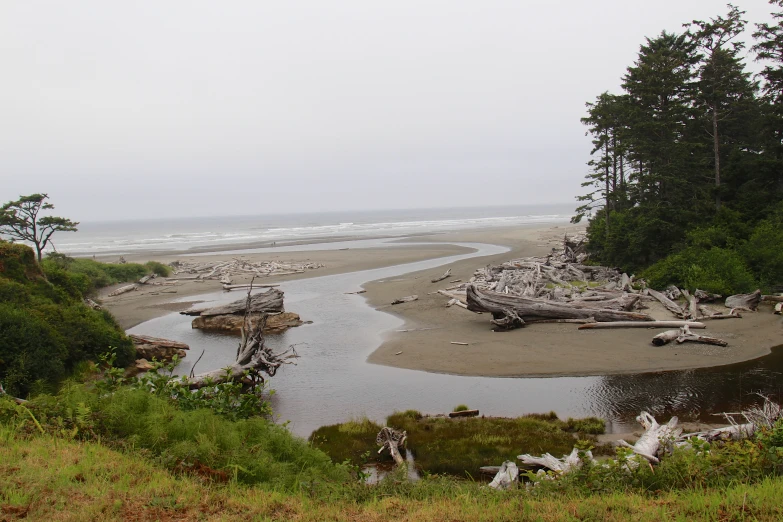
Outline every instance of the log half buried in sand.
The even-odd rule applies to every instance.
[[[691,328],[702,329],[706,328],[705,324],[700,322],[684,321],[647,321],[643,322],[637,321],[615,321],[617,322],[588,323],[580,326],[579,329],[604,329],[627,328],[679,328],[685,326],[690,326]]]
[[[686,312],[682,308],[667,297],[662,293],[649,288],[646,290],[649,295],[653,297],[657,300],[669,311],[676,316],[681,318],[685,318]]]
[[[125,286],[119,288],[108,294],[108,297],[112,297],[124,294],[125,293],[132,291],[137,290],[138,286],[136,284],[133,284]]]
[[[600,322],[615,321],[653,321],[653,318],[645,314],[597,308],[578,308],[567,303],[525,298],[507,294],[503,294],[478,289],[475,285],[470,285],[467,289],[467,295],[468,309],[476,312],[491,312],[494,318],[491,322],[502,329],[509,329],[524,326],[526,320],[543,319],[593,319]]]
[[[451,276],[451,269],[448,269],[443,275],[438,277],[431,280],[432,283],[436,283],[441,281]]]
[[[677,341],[678,343],[691,342],[721,346],[728,346],[727,342],[718,338],[695,334],[690,331],[691,325],[687,324],[676,330],[670,330],[659,334],[653,337],[652,344],[656,346],[662,346],[672,341]]]
[[[418,300],[418,295],[410,295],[412,296],[408,296],[397,299],[391,302],[391,305],[401,304]]]
[[[248,298],[238,300],[226,305],[208,308],[199,308],[187,310],[180,312],[182,315],[201,316],[206,316],[225,315],[229,314],[240,315],[247,313],[259,314],[260,313],[273,313],[284,312],[284,293],[277,289],[270,289],[269,291],[253,295]]]
[[[747,309],[753,311],[757,309],[762,297],[761,290],[756,290],[755,292],[748,294],[739,294],[730,296],[726,298],[725,305],[728,308],[733,309],[737,308],[742,309]]]

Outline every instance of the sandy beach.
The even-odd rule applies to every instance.
[[[492,332],[488,315],[479,315],[457,307],[445,308],[446,298],[432,292],[448,286],[448,282],[430,283],[432,279],[451,267],[454,279],[468,280],[476,268],[518,257],[545,254],[560,243],[565,232],[571,234],[583,228],[572,226],[548,226],[544,227],[484,229],[417,237],[409,241],[444,243],[440,245],[430,245],[322,251],[234,254],[211,254],[201,260],[218,260],[239,257],[255,261],[268,260],[306,261],[324,263],[325,267],[301,274],[263,279],[262,284],[362,270],[469,252],[448,242],[479,242],[508,246],[509,253],[460,261],[433,269],[410,273],[392,280],[367,282],[364,296],[372,307],[398,316],[405,320],[404,332],[388,332],[383,343],[367,360],[371,363],[432,372],[480,376],[541,376],[634,373],[725,365],[763,356],[782,343],[780,316],[773,315],[769,307],[763,305],[758,313],[745,313],[743,318],[708,322],[706,333],[729,341],[728,347],[690,344],[654,347],[649,340],[662,330],[635,329],[580,331],[574,324],[538,324],[505,333]],[[220,289],[218,281],[195,282],[187,281],[170,288],[148,288],[113,298],[104,298],[104,303],[125,329],[172,311],[185,309],[198,300],[187,298]],[[671,319],[670,314],[655,304],[645,311],[656,318]],[[420,296],[418,301],[391,306],[392,299],[414,294]],[[169,263],[179,255],[158,256],[156,260]],[[130,261],[144,261],[149,259],[141,255],[126,258]],[[464,347],[450,342],[469,343]]]

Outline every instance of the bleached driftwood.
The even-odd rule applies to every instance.
[[[780,302],[776,304],[774,308],[774,314],[781,315],[783,312],[783,302]]]
[[[468,310],[479,312],[490,312],[493,316],[492,324],[504,329],[514,328],[524,326],[526,319],[585,319],[592,318],[598,321],[652,321],[651,317],[645,314],[596,308],[581,308],[565,303],[526,298],[507,294],[502,294],[478,289],[475,285],[469,285],[467,291]]]
[[[399,447],[404,445],[407,438],[407,434],[406,431],[401,431],[388,427],[383,427],[376,436],[376,443],[381,446],[380,450],[378,452],[379,454],[385,450],[388,450],[398,466],[404,464],[404,460],[399,450]]]
[[[515,463],[511,461],[505,461],[502,465],[492,481],[488,485],[489,488],[500,490],[506,490],[510,489],[518,484],[519,469]]]
[[[244,319],[236,360],[231,366],[183,379],[191,389],[197,389],[223,382],[240,381],[251,386],[265,381],[262,372],[269,376],[274,376],[279,367],[285,364],[293,364],[298,356],[292,346],[282,352],[274,353],[270,347],[266,346],[263,331],[266,324],[267,315],[263,314],[255,321],[251,316],[251,290],[248,290],[246,301]]]
[[[451,276],[451,269],[448,269],[443,275],[438,277],[431,280],[432,283],[436,283],[441,281]]]
[[[579,329],[603,329],[626,328],[678,328],[684,326],[689,326],[693,328],[700,329],[706,328],[706,325],[700,322],[686,321],[618,321],[616,322],[591,323],[580,326]]]
[[[668,310],[677,317],[684,318],[686,317],[686,313],[682,308],[667,297],[662,293],[650,288],[646,290],[649,295],[653,297],[657,300]]]
[[[645,431],[635,444],[632,445],[623,440],[618,441],[618,444],[631,449],[634,453],[643,457],[652,463],[659,463],[660,459],[663,455],[672,451],[674,440],[680,436],[682,429],[677,427],[678,419],[676,416],[671,418],[667,424],[660,425],[652,415],[644,411],[635,419],[644,427]]]
[[[245,299],[241,299],[228,304],[214,307],[200,308],[195,308],[179,312],[183,315],[198,316],[235,315],[249,313],[255,314],[262,313],[275,313],[284,312],[284,293],[277,289],[271,289],[266,292],[253,295]],[[253,285],[248,291],[256,287]]]
[[[694,290],[694,294],[700,302],[712,302],[718,300],[722,298],[722,296],[718,294],[712,294],[708,292],[698,289]]]
[[[124,286],[117,289],[108,294],[108,297],[112,297],[124,294],[125,293],[132,291],[137,290],[138,286],[136,284],[132,284],[130,285]]]
[[[662,292],[670,301],[675,301],[682,296],[682,291],[674,285],[670,285]]]
[[[783,302],[783,295],[764,295],[763,297],[762,295],[762,300],[766,302],[780,303]]]
[[[548,453],[537,457],[529,454],[518,455],[518,458],[525,466],[543,468],[548,469],[559,474],[564,474],[569,472],[582,466],[583,462],[579,455],[579,450],[575,447],[570,454],[565,456],[560,460]],[[591,451],[585,451],[584,458],[589,461],[594,461]]]
[[[234,284],[236,285],[228,284],[223,284],[222,286],[223,290],[228,291],[239,289],[247,289],[252,286],[249,284]],[[275,288],[281,286],[278,284],[253,284],[252,287],[255,288]]]
[[[755,292],[748,294],[740,294],[729,296],[725,301],[725,306],[728,308],[739,308],[754,311],[758,308],[758,306],[761,301],[761,290],[756,290]]]
[[[408,296],[397,299],[396,299],[390,303],[393,305],[400,304],[414,301],[418,300],[418,295],[410,295],[412,296]]]
[[[732,440],[740,440],[752,437],[761,428],[771,429],[780,418],[783,413],[780,405],[772,401],[768,397],[761,395],[765,402],[760,406],[755,406],[738,413],[720,413],[731,425],[701,432],[684,434],[679,437],[678,442],[683,443],[695,437],[696,438],[710,442]],[[733,417],[740,417],[745,421],[740,423]]]
[[[692,324],[687,324],[676,330],[670,330],[659,334],[653,337],[652,344],[658,346],[662,346],[672,341],[677,341],[677,343],[692,342],[722,346],[728,346],[727,342],[718,338],[695,334],[690,331]]]
[[[153,273],[142,277],[138,282],[140,284],[146,284],[153,279],[157,277],[157,276],[158,275]]]

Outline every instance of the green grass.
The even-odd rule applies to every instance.
[[[584,495],[529,494],[522,490],[500,493],[478,488],[474,483],[451,483],[436,479],[401,485],[397,491],[376,487],[346,487],[344,491],[303,490],[295,494],[239,485],[231,478],[225,483],[218,481],[205,470],[200,473],[180,474],[168,471],[135,454],[115,451],[100,444],[65,440],[50,436],[18,437],[0,424],[0,520],[45,520],[54,522],[92,520],[221,520],[230,521],[269,520],[379,522],[399,520],[414,521],[563,521],[592,520],[653,522],[671,520],[777,521],[783,519],[783,478],[768,478],[751,485],[736,483],[721,489],[702,489],[644,494],[631,492]],[[366,496],[356,501],[357,492]]]
[[[418,468],[428,473],[451,475],[461,477],[477,477],[481,466],[497,465],[506,460],[515,460],[520,453],[540,453],[549,452],[557,455],[569,453],[577,439],[573,434],[578,432],[581,438],[604,432],[604,421],[595,418],[559,420],[554,413],[533,415],[517,418],[469,418],[425,417],[414,409],[388,416],[387,426],[408,431],[407,447],[413,452]],[[349,461],[355,465],[371,462],[388,462],[392,459],[384,452],[378,456],[375,438],[382,426],[365,419],[319,428],[311,437],[312,444],[326,452],[337,462]]]

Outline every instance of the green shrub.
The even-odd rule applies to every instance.
[[[747,242],[743,247],[742,251],[750,266],[757,275],[762,286],[767,289],[772,290],[783,284],[783,243],[783,220],[773,219],[761,222],[754,230]]]
[[[712,248],[708,250],[693,247],[689,247],[681,252],[671,255],[648,268],[641,274],[651,288],[663,288],[671,284],[692,291],[698,288],[713,293],[727,295],[753,291],[757,285],[754,277],[740,254],[736,251],[720,248]]]
[[[170,267],[159,262],[153,261],[148,261],[144,266],[151,272],[161,277],[168,277],[172,271]]]
[[[454,407],[453,412],[456,412],[467,411],[470,409],[467,405],[461,404]]]
[[[569,432],[598,435],[605,433],[605,421],[602,419],[594,417],[589,417],[580,419],[576,419],[569,417],[565,422],[564,429]]]

